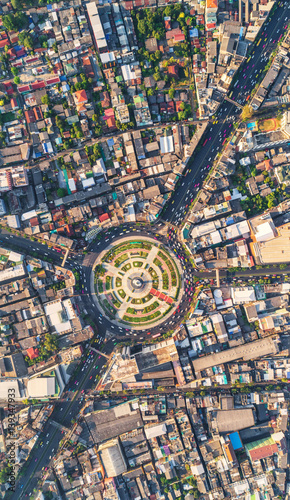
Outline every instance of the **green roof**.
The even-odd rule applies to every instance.
[[[245,445],[245,448],[249,451],[255,450],[261,448],[275,444],[275,442],[271,436],[270,437],[261,439],[256,441],[254,441]]]

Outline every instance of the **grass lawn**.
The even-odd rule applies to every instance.
[[[267,132],[274,131],[279,127],[279,123],[277,119],[273,118],[273,119],[260,120],[258,125],[261,132]]]
[[[7,123],[15,120],[16,118],[15,119],[15,114],[13,112],[10,112],[3,114],[2,117],[4,123]]]

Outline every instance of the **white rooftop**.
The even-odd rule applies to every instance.
[[[234,304],[240,304],[254,301],[256,300],[255,291],[253,287],[244,287],[242,288],[231,288],[231,294]]]
[[[28,396],[32,398],[38,398],[52,396],[55,394],[56,390],[55,377],[36,377],[29,380],[27,386]]]

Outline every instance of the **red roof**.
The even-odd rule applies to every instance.
[[[167,112],[171,114],[175,112],[174,103],[175,102],[171,101],[167,103]]]
[[[9,48],[11,49],[8,49],[7,53],[9,56],[10,60],[12,60],[16,58],[16,53],[14,48]]]
[[[8,45],[9,45],[9,40],[7,39],[3,39],[5,40],[0,40],[0,48],[2,48]]]
[[[68,236],[72,236],[74,233],[74,231],[72,225],[66,225],[65,228],[66,232]]]
[[[34,109],[28,109],[30,110],[25,110],[25,112],[24,112],[27,123],[34,123],[36,121],[35,116],[33,110]]]
[[[269,457],[278,452],[278,447],[276,443],[270,445],[266,445],[262,447],[250,450],[249,451],[250,456],[252,461],[260,460]]]
[[[45,82],[43,81],[37,81],[31,84],[31,89],[34,90],[40,89],[45,87]]]
[[[34,218],[31,218],[29,222],[30,222],[30,226],[33,227],[37,226],[39,222],[37,217],[32,217]]]
[[[113,108],[109,108],[105,110],[104,113],[104,118],[105,120],[111,117],[114,117],[114,112]]]
[[[101,222],[111,219],[110,218],[109,216],[108,213],[104,213],[104,214],[99,216],[100,223]]]
[[[37,358],[39,355],[39,350],[36,348],[30,347],[32,348],[27,349],[27,354],[30,359],[31,360]]]
[[[84,90],[76,91],[74,94],[75,99],[77,103],[77,104],[86,103],[88,99],[87,100],[87,95],[85,90],[83,89]]]
[[[175,37],[175,36],[183,34],[180,28],[176,28],[172,30],[166,32],[166,38],[167,40]]]
[[[107,127],[110,128],[116,128],[116,124],[115,119],[116,118],[112,117],[108,119],[107,122]]]
[[[16,52],[17,57],[21,57],[25,55],[26,55],[26,51],[24,47],[23,48],[17,51]]]
[[[168,69],[168,74],[171,76],[178,78],[178,66],[176,64],[172,64],[170,65],[169,65],[167,69]]]
[[[5,89],[7,94],[9,95],[13,94],[13,89],[12,82],[4,82]]]
[[[51,78],[46,81],[46,86],[49,85],[54,85],[58,83],[60,83],[60,79],[58,76],[56,77]]]
[[[13,98],[11,98],[10,102],[11,106],[13,109],[17,107],[19,107],[18,104],[17,99]]]
[[[35,48],[34,51],[36,53],[46,52],[48,50],[47,48],[39,47],[40,48]]]
[[[174,36],[174,40],[177,42],[185,41],[185,36],[182,32],[182,34],[178,34]]]
[[[37,57],[27,57],[25,61],[26,63],[30,63],[35,62],[39,60],[39,59],[38,55]]]
[[[25,92],[29,92],[31,89],[30,85],[25,85],[21,86],[18,86],[18,92],[22,93]]]
[[[38,106],[36,107],[34,107],[33,110],[37,121],[43,119],[43,116],[41,108]]]

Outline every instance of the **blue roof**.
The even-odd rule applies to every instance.
[[[66,75],[61,75],[60,78],[61,81],[66,81],[67,79]]]
[[[114,144],[114,139],[112,138],[108,139],[107,142],[108,146],[113,146]]]
[[[50,4],[48,5],[47,6],[47,10],[52,10],[53,8],[54,7]]]
[[[231,442],[234,450],[237,450],[243,447],[240,437],[238,432],[233,432],[235,433],[231,433],[229,436]]]
[[[226,225],[229,225],[234,223],[234,221],[233,217],[228,217],[226,220]]]

